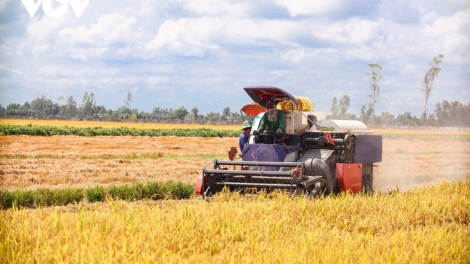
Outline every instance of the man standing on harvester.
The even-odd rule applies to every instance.
[[[239,138],[239,143],[240,153],[243,153],[244,147],[245,144],[249,143],[250,134],[251,132],[252,124],[250,121],[246,120],[243,124],[242,131],[243,129],[243,131]]]
[[[285,136],[286,129],[285,118],[284,113],[276,108],[276,103],[273,99],[269,99],[266,103],[267,110],[261,119],[260,124],[258,129],[262,134],[265,130],[270,131],[274,131],[276,135],[276,140],[283,139]],[[258,134],[258,131],[254,130],[253,134]]]

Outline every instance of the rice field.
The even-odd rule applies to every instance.
[[[91,127],[114,128],[125,127],[139,129],[172,129],[176,128],[187,129],[191,129],[210,128],[220,130],[239,130],[241,126],[239,125],[218,125],[183,123],[160,123],[137,121],[110,122],[106,121],[96,121],[84,120],[80,121],[76,120],[53,120],[31,119],[0,119],[0,125],[29,125],[29,124],[37,126],[75,127],[80,128]]]
[[[197,198],[178,201],[156,201],[88,203],[33,209],[12,209],[0,211],[0,263],[261,263],[298,263],[302,262],[333,263],[470,263],[470,149],[470,132],[385,130],[377,130],[384,138],[383,160],[376,169],[374,183],[377,192],[370,196],[345,194],[308,201],[302,198],[291,198],[281,194],[264,195],[249,198],[225,193],[207,203]],[[238,138],[119,137],[37,136],[0,136],[0,190],[14,190],[50,188],[102,186],[172,180],[193,184],[204,166],[216,158],[226,158],[228,149],[238,143]],[[60,125],[74,126],[66,122]]]
[[[453,183],[444,183],[408,192],[368,196],[346,194],[309,201],[302,198],[291,198],[283,195],[261,196],[254,198],[241,197],[237,195],[223,194],[208,203],[197,199],[181,201],[146,202],[110,202],[103,204],[80,204],[73,206],[25,210],[0,211],[0,255],[6,263],[238,263],[470,263],[470,226],[470,181]]]

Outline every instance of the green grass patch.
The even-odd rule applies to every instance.
[[[72,203],[77,203],[83,200],[84,194],[81,189],[73,188],[66,188],[62,189],[53,190],[45,189],[32,190],[16,191],[0,191],[0,209],[7,209],[12,207],[16,207],[35,208],[49,206],[61,206],[66,205]]]
[[[141,129],[124,127],[114,128],[92,127],[87,127],[81,128],[73,127],[37,126],[29,124],[31,125],[0,125],[0,133],[7,135],[26,135],[45,136],[62,135],[85,136],[146,136],[155,137],[166,136],[189,137],[238,137],[241,132],[237,130],[233,131],[227,130],[217,130],[205,128],[191,129]]]
[[[105,200],[105,191],[103,187],[97,186],[85,190],[86,197],[88,202],[92,203],[97,202],[104,202]]]
[[[141,200],[186,199],[190,198],[194,192],[194,185],[177,182],[150,182],[145,184],[139,183],[132,185],[116,185],[105,188],[106,187],[97,186],[85,189],[75,188],[49,189],[26,190],[14,191],[0,191],[0,209],[19,208],[36,208],[50,206],[62,206],[75,203],[86,202],[90,203],[99,202],[103,202],[107,200],[117,200],[134,201]]]

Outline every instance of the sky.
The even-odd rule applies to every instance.
[[[81,105],[84,92],[93,93],[97,104],[114,110],[124,105],[129,90],[133,96],[129,106],[150,113],[154,107],[174,109],[184,106],[189,110],[196,106],[202,114],[221,112],[228,106],[232,112],[238,112],[242,106],[252,102],[242,87],[256,85],[270,85],[279,87],[295,95],[308,97],[315,104],[315,110],[330,113],[333,97],[340,99],[346,94],[351,98],[349,113],[359,114],[361,106],[369,104],[370,82],[366,75],[370,63],[381,65],[383,79],[379,82],[380,94],[376,107],[376,114],[388,111],[396,116],[408,111],[419,118],[424,109],[423,79],[433,57],[443,53],[442,70],[433,85],[428,105],[431,114],[437,103],[446,100],[470,104],[470,0],[361,0],[357,1],[341,0],[318,1],[286,0],[235,1],[227,0],[135,0],[131,1],[91,0],[0,0],[0,103],[4,108],[10,103],[23,103],[44,95],[55,103],[64,104],[59,98],[71,96]]]

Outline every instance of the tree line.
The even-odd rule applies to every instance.
[[[332,114],[327,116],[328,119],[360,120],[366,124],[380,126],[420,126],[424,125],[429,126],[443,126],[466,127],[470,127],[470,102],[466,105],[458,101],[450,101],[444,100],[441,102],[436,104],[433,114],[428,114],[424,123],[422,118],[417,118],[416,116],[412,116],[411,112],[406,112],[395,117],[394,115],[388,112],[383,112],[379,115],[373,115],[372,111],[364,105],[361,108],[359,116],[347,112],[350,105],[350,96],[344,95],[339,102],[336,97],[334,98],[330,111],[331,109]]]
[[[174,109],[169,108],[154,107],[152,112],[145,112],[130,108],[129,103],[115,110],[107,108],[103,105],[97,105],[94,94],[86,92],[82,99],[82,103],[79,107],[72,96],[58,98],[58,102],[54,103],[44,95],[22,105],[15,103],[11,103],[5,108],[0,105],[0,117],[26,117],[49,118],[79,119],[124,120],[136,120],[141,119],[150,121],[173,122],[180,121],[206,123],[241,123],[245,120],[252,120],[252,117],[247,116],[242,112],[231,112],[229,107],[225,107],[221,113],[211,112],[205,115],[201,115],[197,107],[187,110],[184,106]],[[436,105],[433,113],[428,114],[425,123],[422,118],[412,116],[410,111],[396,116],[388,112],[383,112],[376,116],[370,107],[362,106],[359,115],[348,113],[350,105],[349,95],[345,95],[339,100],[334,96],[331,108],[331,114],[326,117],[330,119],[359,120],[369,125],[386,126],[418,126],[422,125],[437,126],[447,126],[470,127],[470,103],[464,104],[458,101],[450,101],[444,100]]]
[[[150,120],[167,122],[184,121],[188,121],[202,123],[240,123],[247,119],[253,118],[245,116],[243,112],[231,112],[229,107],[225,107],[221,113],[211,112],[205,115],[201,115],[199,110],[196,106],[189,110],[182,106],[175,109],[169,108],[154,107],[152,112],[148,112],[140,111],[136,108],[131,108],[130,103],[133,94],[129,91],[124,101],[126,105],[114,110],[98,104],[93,93],[85,92],[80,105],[78,105],[76,100],[71,96],[60,96],[55,103],[44,95],[24,104],[14,103],[10,103],[6,108],[0,105],[0,116],[5,117],[24,117],[47,118],[81,119],[122,120]]]

